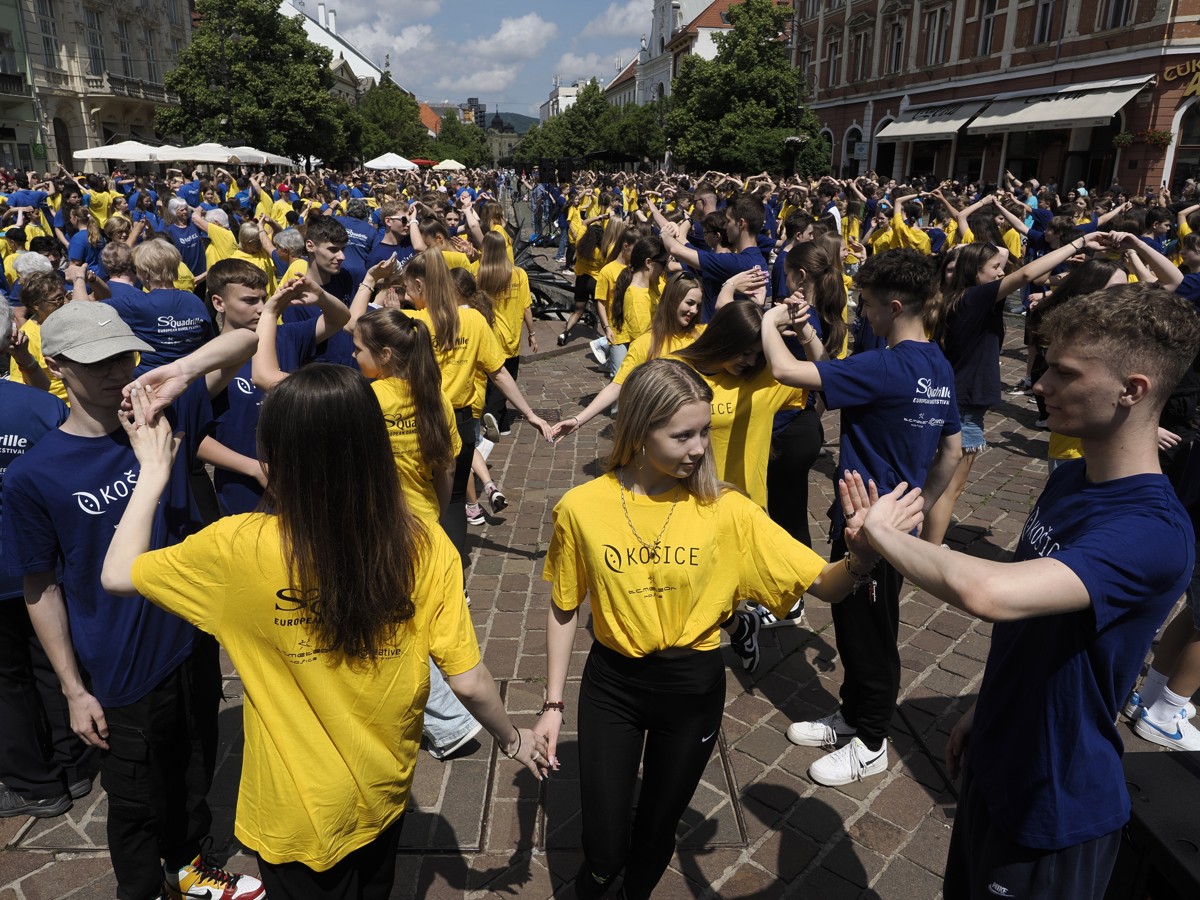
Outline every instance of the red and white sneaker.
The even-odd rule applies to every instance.
[[[165,896],[173,900],[260,900],[266,896],[262,882],[250,875],[233,873],[205,861],[202,854],[198,854],[192,862],[177,870],[167,872],[164,883]]]

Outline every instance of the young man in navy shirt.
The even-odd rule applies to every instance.
[[[1101,900],[1131,811],[1121,763],[1123,743],[1114,722],[1158,627],[1187,587],[1193,570],[1195,538],[1189,518],[1159,466],[1157,433],[1160,412],[1200,347],[1200,319],[1186,301],[1150,284],[1121,285],[1072,299],[1046,313],[1040,328],[1049,368],[1034,388],[1046,400],[1050,429],[1082,440],[1084,457],[1056,468],[1027,520],[1011,564],[978,559],[896,533],[886,525],[886,498],[865,522],[871,545],[913,582],[940,600],[996,624],[978,702],[956,725],[945,749],[952,775],[962,759],[964,776],[945,873],[946,900],[994,895],[1043,900]]]
[[[263,891],[257,879],[225,873],[205,863],[198,851],[213,820],[205,799],[215,768],[220,675],[215,641],[140,597],[114,597],[103,590],[99,578],[101,563],[141,469],[118,418],[125,388],[133,378],[136,353],[150,350],[107,304],[74,300],[50,315],[42,325],[42,349],[51,372],[65,383],[71,406],[69,418],[9,467],[4,479],[3,559],[10,574],[21,576],[29,616],[64,689],[74,731],[88,744],[106,751],[101,758],[102,783],[109,796],[107,823],[108,844],[121,900],[152,900],[166,886],[171,897],[204,896],[232,900],[259,900]],[[188,482],[193,458],[211,410],[208,398],[254,350],[255,336],[242,332],[220,336],[189,355],[142,377],[175,400],[166,413],[185,437],[155,519],[154,542],[158,548],[179,542],[201,527]],[[92,680],[86,686],[76,661],[76,653]]]
[[[763,321],[763,351],[779,382],[823,392],[827,408],[842,410],[838,469],[857,472],[874,481],[881,492],[889,492],[901,482],[924,488],[926,513],[947,486],[961,456],[961,430],[954,393],[954,373],[939,347],[926,339],[922,313],[933,292],[931,270],[923,254],[909,248],[872,256],[859,268],[860,314],[867,318],[874,332],[886,338],[887,349],[859,353],[845,359],[829,359],[811,323],[799,330],[806,352],[814,362],[797,360],[787,348],[779,329],[789,330],[791,321],[808,322],[807,303],[788,303],[769,310]],[[861,583],[849,597],[832,607],[838,650],[845,672],[839,710],[819,720],[793,723],[786,734],[799,745],[831,747],[847,737],[849,742],[813,763],[808,774],[817,783],[834,786],[882,773],[888,768],[887,736],[900,686],[900,660],[897,644],[902,574],[883,560],[869,572],[856,573]],[[831,508],[831,560],[846,556],[841,503]],[[748,623],[751,639],[756,638],[757,616]],[[732,636],[735,642],[746,637],[740,630]]]

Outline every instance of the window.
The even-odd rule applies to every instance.
[[[831,11],[837,10],[839,8],[844,5],[844,0],[827,0],[827,9]]]
[[[117,24],[118,40],[118,45],[122,68],[122,74],[128,78],[134,78],[134,70],[128,21],[119,19]]]
[[[930,66],[945,63],[951,15],[951,7],[944,6],[927,12],[924,17],[924,28],[926,44],[925,65]]]
[[[831,88],[837,85],[840,81],[840,68],[842,56],[840,44],[840,40],[835,39],[828,42],[828,50],[827,87]]]
[[[168,22],[173,25],[178,25],[180,22],[178,7],[178,0],[166,0],[166,9]]]
[[[16,60],[15,49],[12,32],[0,30],[0,73],[12,75],[20,74],[16,66]]]
[[[1133,0],[1108,0],[1107,8],[1105,12],[1104,29],[1114,29],[1128,25],[1132,17]]]
[[[1038,0],[1037,5],[1033,40],[1033,44],[1043,44],[1051,41],[1053,33],[1053,24],[1055,8],[1055,0]]]
[[[815,17],[818,15],[820,4],[819,0],[806,0],[804,10],[804,14],[805,18],[810,18]]]
[[[171,49],[172,57],[171,61],[172,65],[176,65],[183,49],[183,40],[177,37],[171,37]]]
[[[37,0],[37,10],[40,30],[42,34],[44,65],[49,68],[60,68],[59,43],[53,5],[53,0]]]
[[[856,32],[852,37],[852,50],[853,54],[852,69],[852,78],[856,81],[861,81],[870,78],[871,72],[871,39],[869,31]]]
[[[157,37],[155,32],[151,29],[145,27],[143,37],[146,49],[146,59],[147,81],[158,84],[161,81],[155,48]]]
[[[887,41],[885,72],[889,74],[897,74],[902,70],[904,62],[904,25],[902,21],[896,20],[889,24],[886,31]]]
[[[997,15],[997,0],[980,0],[979,9],[979,37],[977,55],[989,55],[993,49],[995,22]]]
[[[104,51],[105,45],[102,24],[100,14],[92,9],[86,9],[86,25],[88,52],[88,74],[95,76],[102,76],[106,68]]]

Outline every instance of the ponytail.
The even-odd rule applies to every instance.
[[[494,324],[494,301],[489,294],[479,289],[475,276],[466,268],[458,267],[451,270],[451,276],[457,290],[462,303],[480,313],[492,328]]]
[[[424,282],[424,300],[433,324],[433,336],[438,352],[447,353],[452,351],[457,340],[459,327],[459,316],[456,290],[449,270],[441,251],[436,249],[428,249],[413,256],[404,270],[408,278],[422,278]]]
[[[406,381],[414,402],[418,442],[423,461],[432,469],[448,469],[453,463],[452,443],[443,408],[441,372],[434,355],[428,329],[424,323],[398,309],[373,309],[361,317],[356,329],[356,335],[377,360],[387,358],[383,368],[387,376]]]
[[[610,321],[616,329],[620,329],[624,322],[624,299],[634,274],[641,271],[651,262],[662,259],[666,252],[664,243],[659,237],[650,236],[639,239],[635,244],[631,253],[629,266],[622,270],[614,287],[612,304],[609,314]]]

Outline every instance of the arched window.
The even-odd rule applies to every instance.
[[[1200,179],[1200,102],[1195,102],[1184,112],[1181,120],[1174,149],[1175,161],[1172,173],[1172,190],[1180,190],[1187,178]]]
[[[73,168],[73,151],[68,124],[61,118],[55,117],[52,124],[54,133],[58,159],[61,164],[68,168]]]

